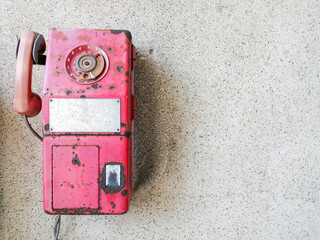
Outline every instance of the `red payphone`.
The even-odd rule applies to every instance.
[[[23,116],[28,125],[27,117],[36,116],[42,108],[43,137],[43,195],[44,211],[51,214],[121,214],[128,211],[130,199],[133,189],[133,157],[134,121],[136,107],[134,93],[135,48],[132,44],[130,31],[121,30],[94,30],[52,29],[49,36],[46,57],[44,54],[46,46],[43,36],[31,31],[23,32],[18,40],[14,106],[15,111]],[[40,64],[45,65],[45,73],[42,98],[31,91],[32,64]]]

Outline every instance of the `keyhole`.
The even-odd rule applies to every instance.
[[[76,157],[72,159],[72,163],[76,165],[80,166],[80,160]]]

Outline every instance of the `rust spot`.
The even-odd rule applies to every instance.
[[[61,32],[57,32],[54,36],[56,38],[63,40],[68,40],[67,36],[65,35]]]
[[[112,208],[115,208],[116,204],[113,202],[111,202]]]
[[[70,186],[73,190],[74,187],[75,186],[71,184]]]
[[[128,138],[131,136],[131,132],[129,132],[125,131],[124,135],[127,139]]]
[[[109,89],[111,90],[115,88],[115,86],[110,86]]]
[[[69,96],[69,95],[73,92],[69,90],[65,92],[67,93],[66,94]]]
[[[119,133],[106,134],[102,133],[94,134],[89,133],[85,134],[79,133],[81,134],[73,133],[63,133],[59,134],[61,133],[55,134],[44,134],[44,137],[52,137],[69,136],[79,136],[83,137],[90,136],[123,136],[127,137],[131,135],[131,133],[129,132],[125,132],[124,136]],[[78,145],[74,145],[73,148],[74,148]]]
[[[124,66],[117,66],[116,69],[118,72],[122,72],[121,71],[123,67]]]
[[[107,49],[110,51],[113,49],[110,47]]]
[[[115,34],[119,34],[123,32],[124,32],[125,36],[130,40],[132,39],[132,37],[131,33],[127,30],[110,30],[111,33]]]
[[[106,29],[97,29],[96,31],[102,32],[103,34],[104,37],[106,35],[104,34],[109,34],[110,32],[110,30]]]
[[[86,95],[81,95],[80,98],[86,98]]]
[[[121,193],[121,194],[123,197],[126,196],[128,191],[127,190],[123,190]]]
[[[59,74],[63,74],[63,70],[59,71],[55,71],[54,73],[54,76],[59,77],[61,75]]]
[[[60,209],[54,209],[54,211],[58,214],[70,214],[74,215],[85,214],[99,214],[99,210],[101,210],[101,207],[97,208],[99,209],[90,209],[86,208],[70,209],[66,208]]]
[[[128,71],[124,74],[127,76],[129,76],[129,72]]]
[[[49,123],[48,125],[47,123],[44,127],[45,130],[48,131],[49,131],[50,127]]]
[[[62,56],[61,53],[58,57],[58,60],[56,61],[61,61]]]
[[[126,123],[121,123],[121,127],[126,127]]]
[[[76,38],[81,41],[90,41],[91,39],[89,36],[85,35],[82,36],[82,35]]]
[[[91,87],[91,88],[96,89],[99,87],[98,84],[93,84]]]

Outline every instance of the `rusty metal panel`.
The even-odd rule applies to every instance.
[[[53,146],[53,209],[76,208],[80,208],[97,209],[99,206],[99,185],[97,181],[99,177],[99,146]]]

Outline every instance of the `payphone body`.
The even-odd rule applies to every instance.
[[[45,66],[45,74],[41,101],[42,109],[43,137],[43,195],[44,211],[51,214],[121,214],[128,211],[130,199],[133,189],[133,154],[135,105],[134,90],[135,48],[132,44],[130,31],[121,30],[54,29],[53,29],[50,33],[48,41]]]

